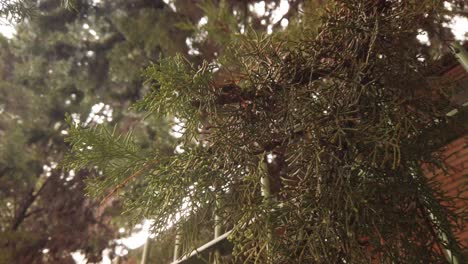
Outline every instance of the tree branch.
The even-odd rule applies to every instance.
[[[24,201],[15,215],[15,216],[12,222],[11,229],[11,230],[16,231],[26,218],[32,214],[27,214],[28,209],[29,209],[40,194],[49,181],[50,177],[48,177],[38,190],[34,193],[34,187],[30,188]]]

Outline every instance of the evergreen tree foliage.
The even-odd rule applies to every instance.
[[[317,9],[312,1],[287,29],[268,36],[251,29],[242,34],[238,27],[228,31],[228,41],[212,28],[210,41],[224,44],[221,55],[214,60],[195,65],[181,55],[161,60],[147,68],[145,74],[150,91],[133,107],[155,117],[176,116],[183,124],[184,132],[179,143],[183,152],[168,156],[156,150],[148,152],[132,142],[131,135],[121,136],[103,128],[90,128],[72,122],[68,141],[72,147],[66,166],[76,169],[98,169],[104,173],[90,182],[90,187],[107,199],[118,192],[123,196],[129,210],[155,221],[154,230],[161,233],[171,223],[176,223],[186,241],[192,239],[199,226],[208,222],[215,209],[223,218],[223,226],[234,226],[230,240],[234,242],[236,260],[245,263],[442,263],[446,261],[444,249],[448,249],[462,261],[461,249],[453,233],[457,216],[449,205],[441,206],[440,201],[449,201],[433,182],[425,177],[420,167],[421,161],[441,165],[437,150],[446,140],[440,129],[451,121],[445,115],[449,106],[448,94],[451,87],[432,85],[431,67],[434,61],[429,48],[418,42],[416,37],[422,29],[441,27],[447,13],[442,2],[429,1],[335,1],[327,2]],[[262,195],[262,183],[267,178],[270,184],[271,196]],[[142,187],[140,193],[128,192],[134,180]],[[235,20],[223,19],[229,28]],[[446,242],[440,238],[441,232],[449,238]],[[320,19],[311,19],[316,14],[321,14]],[[217,20],[210,17],[208,24]]]
[[[11,22],[17,22],[22,20],[26,17],[30,17],[34,12],[34,6],[33,1],[25,0],[0,0],[0,18],[1,18],[7,21],[1,21],[4,23],[8,21]]]

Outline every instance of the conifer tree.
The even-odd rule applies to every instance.
[[[149,66],[145,73],[150,91],[132,107],[156,117],[177,116],[184,130],[178,146],[182,151],[169,156],[158,148],[141,148],[130,134],[123,136],[104,127],[86,127],[69,120],[70,128],[68,140],[73,149],[66,161],[68,168],[93,170],[100,173],[88,186],[90,191],[107,199],[120,192],[130,211],[146,218],[154,219],[154,231],[161,232],[175,222],[185,238],[189,238],[214,210],[223,217],[223,224],[234,228],[229,240],[234,241],[236,261],[247,263],[446,263],[445,249],[450,251],[460,264],[463,260],[459,243],[453,235],[457,216],[447,202],[443,207],[440,201],[449,201],[435,184],[423,174],[421,163],[442,164],[436,150],[447,140],[440,129],[452,121],[445,115],[450,103],[446,95],[451,86],[434,86],[431,68],[435,63],[428,49],[415,39],[421,30],[430,26],[442,26],[443,4],[432,1],[343,1],[335,0],[318,9],[305,5],[303,14],[284,31],[267,36],[250,29],[242,35],[235,22],[227,37],[229,44],[215,62],[205,61],[198,66],[191,63],[181,54]],[[129,191],[136,185],[141,192]],[[208,18],[209,23],[217,22],[215,18]],[[321,19],[312,19],[319,12]]]

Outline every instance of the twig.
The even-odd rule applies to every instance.
[[[101,202],[100,204],[102,205],[112,196],[120,189],[124,187],[131,181],[141,174],[141,173],[152,165],[156,164],[158,162],[155,160],[145,165],[137,171],[123,181],[119,184],[107,194]]]

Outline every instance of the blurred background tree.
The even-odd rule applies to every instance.
[[[117,225],[113,223],[107,210],[98,207],[98,203],[85,196],[85,181],[90,175],[86,173],[70,171],[64,172],[56,168],[68,146],[62,140],[67,131],[64,121],[65,113],[72,113],[75,119],[88,124],[114,121],[119,124],[118,129],[123,133],[137,117],[126,111],[130,103],[138,98],[142,87],[141,68],[162,55],[162,49],[172,55],[176,50],[183,52],[187,50],[183,37],[188,34],[173,27],[154,27],[155,23],[179,18],[163,1],[101,1],[77,1],[68,9],[59,1],[29,1],[32,13],[25,13],[16,6],[6,6],[7,18],[26,15],[23,22],[16,20],[16,36],[10,40],[1,37],[0,134],[0,199],[1,203],[0,238],[0,263],[73,263],[71,252],[81,251],[92,262],[99,260],[103,249],[113,246],[112,239],[117,236]],[[166,122],[159,120],[148,120],[136,134],[141,134],[142,144],[148,144],[149,140],[163,148],[171,140]]]

